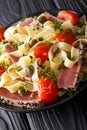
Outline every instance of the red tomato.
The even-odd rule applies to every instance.
[[[71,24],[78,24],[80,21],[78,15],[73,12],[66,10],[62,10],[64,11],[60,11],[58,14],[58,17],[61,18],[61,19],[67,21],[65,20],[69,20],[73,23]]]
[[[4,32],[0,32],[0,41],[4,40]]]
[[[0,67],[0,77],[2,75],[5,70],[5,67],[1,66]]]
[[[76,39],[75,36],[68,31],[62,31],[56,36],[56,40],[59,42],[63,42],[64,41],[68,43],[68,44],[72,44]]]
[[[48,58],[48,54],[50,47],[49,45],[45,44],[39,44],[41,45],[37,45],[34,49],[34,54],[36,58],[40,58],[41,60],[41,62],[45,62]]]
[[[51,78],[45,79],[42,78],[38,80],[40,81],[38,82],[39,86],[39,94],[40,98],[43,102],[48,103],[52,102],[56,99],[58,91],[57,85],[55,84]]]
[[[4,26],[0,25],[0,32],[3,32],[5,30]]]

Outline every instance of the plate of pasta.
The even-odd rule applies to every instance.
[[[1,34],[0,41],[0,108],[13,111],[20,112],[25,112],[41,110],[53,107],[62,103],[70,99],[85,88],[87,84],[86,85],[87,75],[87,25],[86,18],[83,14],[80,18],[75,12],[67,10],[63,10],[59,11],[57,9],[56,14],[54,10],[54,12],[45,11],[37,15],[33,15],[30,17],[25,16],[20,20],[14,24],[10,25],[6,30],[3,26],[0,26],[0,36]]]

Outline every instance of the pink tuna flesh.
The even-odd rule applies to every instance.
[[[64,68],[60,74],[58,81],[58,88],[70,89],[74,89],[75,87],[75,83],[76,85],[78,75],[80,70],[80,65],[79,64],[75,64],[72,68]]]

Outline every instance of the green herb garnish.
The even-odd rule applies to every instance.
[[[61,24],[56,21],[53,22],[53,27],[55,31],[59,29],[63,29],[62,28]]]
[[[76,61],[76,57],[74,55],[71,59],[72,61]]]
[[[67,95],[70,96],[74,95],[73,94],[73,91],[68,91]]]
[[[27,84],[24,84],[23,87],[26,93],[28,90]]]
[[[16,66],[15,70],[16,69],[18,71],[22,70],[21,69],[21,66]]]
[[[18,44],[14,44],[14,49],[17,50],[18,50]]]
[[[52,78],[54,82],[57,82],[57,78],[54,72],[52,70],[51,74],[51,78]]]
[[[41,73],[40,76],[43,76],[50,71],[49,68],[44,69]]]
[[[57,82],[57,79],[54,71],[52,71],[48,68],[44,69],[41,73],[40,76],[45,76],[47,78],[52,78],[54,82]]]
[[[21,96],[26,95],[26,94],[28,90],[27,84],[25,84],[18,90],[18,94]]]
[[[21,20],[22,22],[26,20],[24,19],[27,19],[27,16],[24,16]]]
[[[0,66],[2,66],[6,68],[8,68],[10,66],[4,63],[6,62],[2,61],[0,62]]]
[[[83,75],[82,80],[85,81],[87,80],[87,73],[83,73]]]

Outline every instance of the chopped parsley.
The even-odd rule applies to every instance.
[[[27,93],[28,89],[27,84],[25,84],[18,90],[18,94],[21,96],[25,95]]]
[[[74,95],[73,94],[73,91],[68,91],[67,95],[70,96]]]
[[[8,68],[10,66],[3,61],[1,61],[0,64],[0,66],[2,66],[6,68]]]
[[[22,22],[25,21],[26,18],[27,20],[27,16],[23,16],[23,18],[21,20]]]
[[[57,82],[57,78],[54,72],[52,70],[51,74],[51,78],[52,78],[54,82]]]
[[[57,78],[54,71],[52,71],[48,68],[45,69],[41,72],[40,76],[45,76],[47,78],[53,78],[51,79],[55,82],[57,82]]]
[[[16,66],[15,70],[16,69],[18,71],[22,70],[21,69],[21,66]]]
[[[14,44],[14,49],[17,50],[18,50],[18,44]]]
[[[76,57],[74,55],[71,59],[72,61],[76,61]]]
[[[75,32],[73,32],[73,30],[69,28],[68,30],[70,33],[71,34],[74,36],[75,36]]]
[[[3,61],[1,61],[0,64],[0,66],[5,66],[5,62]]]
[[[82,81],[83,79],[83,81],[87,81],[87,73],[83,73]]]
[[[59,29],[60,31],[62,28],[61,24],[56,21],[53,22],[53,27],[55,31]]]
[[[44,76],[45,74],[49,72],[49,68],[46,69],[45,69],[41,72],[40,76]]]
[[[28,90],[27,84],[24,84],[23,87],[26,93]]]

